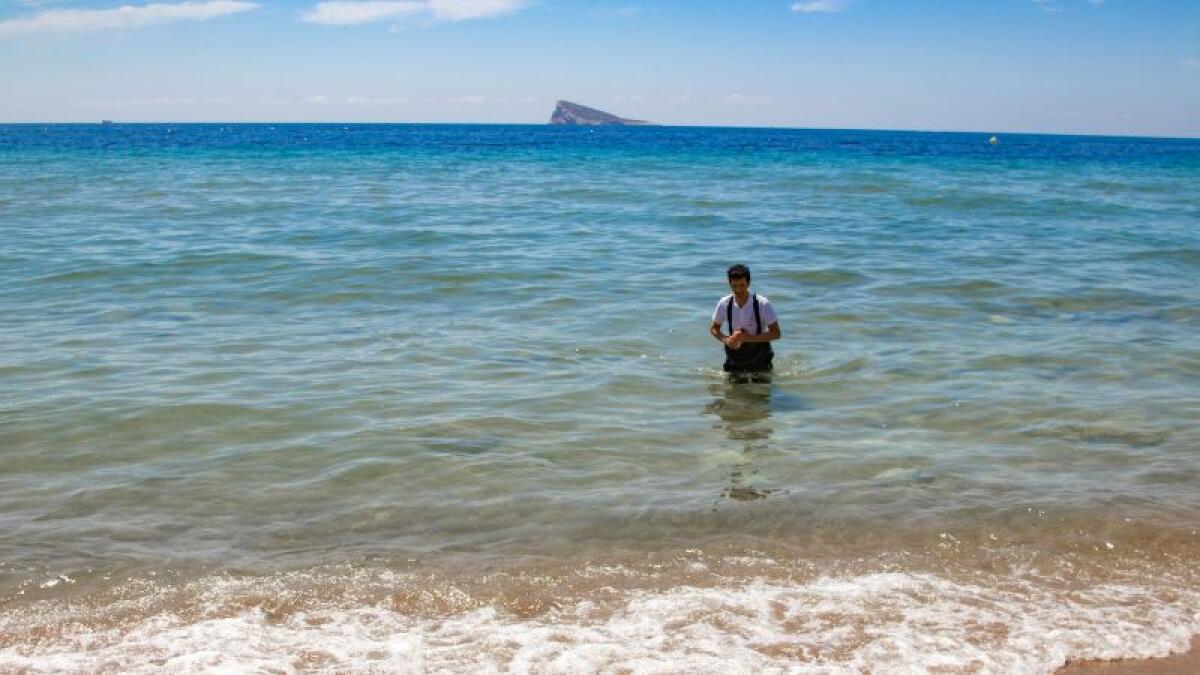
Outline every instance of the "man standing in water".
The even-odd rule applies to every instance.
[[[746,375],[769,372],[772,368],[773,352],[770,342],[781,337],[780,327],[773,307],[766,298],[750,292],[751,274],[746,266],[737,263],[727,270],[728,283],[733,293],[722,298],[714,311],[710,328],[710,334],[724,344],[726,356],[723,370],[738,375]],[[728,324],[730,335],[725,335],[722,331],[722,324]]]

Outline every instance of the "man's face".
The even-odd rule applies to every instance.
[[[744,297],[748,292],[749,284],[749,280],[744,278],[733,278],[728,280],[730,288],[737,297]]]

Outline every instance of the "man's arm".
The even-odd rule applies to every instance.
[[[727,340],[728,336],[724,335],[721,329],[721,323],[715,322],[710,325],[710,334],[715,338],[724,343]]]
[[[770,342],[781,338],[781,330],[778,322],[770,324],[766,333],[759,335],[750,335],[743,332],[741,342]]]

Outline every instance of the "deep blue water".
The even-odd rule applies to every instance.
[[[440,152],[498,151],[510,156],[531,151],[650,154],[675,153],[717,154],[758,153],[815,154],[825,157],[970,158],[990,161],[1131,162],[1163,166],[1196,167],[1199,140],[1187,139],[1016,134],[1002,134],[1003,142],[992,145],[984,143],[991,135],[978,133],[738,128],[728,127],[566,127],[521,125],[362,124],[155,124],[0,124],[0,148],[9,153],[37,149],[57,151],[111,150],[122,154],[144,151],[152,154],[178,150],[249,152],[257,148],[274,152],[339,151],[373,153],[407,149]]]

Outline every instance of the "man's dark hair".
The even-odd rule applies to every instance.
[[[727,276],[729,280],[745,278],[748,283],[751,279],[751,276],[749,268],[741,264],[736,264],[728,268],[727,272]]]

